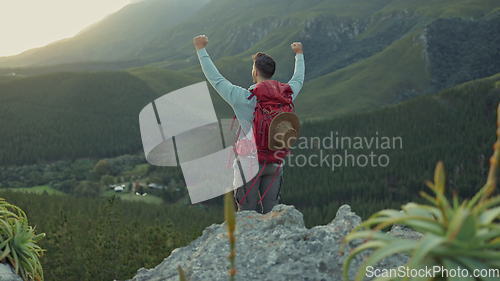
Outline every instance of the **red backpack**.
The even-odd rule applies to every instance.
[[[251,99],[255,96],[257,101],[254,113],[253,124],[253,130],[258,153],[259,162],[276,163],[281,163],[289,152],[289,149],[282,149],[274,151],[269,149],[268,145],[269,141],[269,127],[274,117],[280,113],[285,112],[294,112],[294,107],[292,97],[293,92],[291,88],[288,84],[272,80],[267,80],[257,84],[256,87],[250,90],[252,94],[247,99]]]

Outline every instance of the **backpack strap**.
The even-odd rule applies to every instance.
[[[234,143],[232,144],[234,148],[235,146],[236,148],[236,144],[240,134],[241,128],[241,127],[239,124],[238,127],[236,134],[236,137]],[[229,153],[228,156],[227,168],[231,167],[231,163],[233,159],[234,156],[235,158],[235,155],[231,153]],[[229,131],[230,129],[230,133],[233,129],[237,119],[236,115],[234,115],[231,124]],[[235,152],[234,150],[233,153]]]
[[[253,180],[249,188],[246,192],[241,201],[244,202],[244,201],[248,195],[255,185],[255,184],[257,181],[261,176],[263,172],[266,167],[267,162],[264,162],[262,167],[258,174]],[[260,194],[259,192],[259,196],[260,198]]]

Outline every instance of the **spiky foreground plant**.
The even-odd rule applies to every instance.
[[[184,271],[181,266],[178,266],[177,270],[178,270],[179,277],[179,281],[187,281],[187,279]]]
[[[490,160],[490,167],[487,182],[472,199],[461,202],[455,194],[451,202],[445,197],[445,177],[443,164],[439,162],[435,170],[434,181],[426,183],[432,192],[432,196],[422,191],[421,196],[428,201],[428,205],[412,203],[405,204],[401,210],[383,210],[373,215],[344,239],[346,243],[360,238],[367,241],[355,248],[345,260],[343,271],[345,280],[348,280],[348,271],[353,258],[368,250],[373,250],[356,273],[355,280],[363,280],[368,266],[374,266],[383,259],[395,254],[402,253],[407,254],[411,257],[406,265],[408,269],[421,269],[427,266],[439,266],[445,269],[455,270],[459,267],[468,269],[471,274],[476,270],[495,272],[490,269],[500,269],[500,196],[493,196],[496,187],[498,164],[500,160],[500,104],[497,111],[498,116],[497,127],[497,140],[494,146],[494,153]],[[420,240],[401,239],[384,234],[382,230],[395,224],[407,226],[423,234]],[[405,279],[421,280],[444,279],[441,277],[409,278]],[[480,280],[499,279],[485,277]],[[465,278],[459,280],[476,280],[473,278]],[[391,277],[384,280],[396,279]]]
[[[25,281],[43,281],[43,271],[39,259],[43,251],[37,244],[39,240],[45,236],[45,234],[35,234],[35,229],[28,225],[28,220],[25,213],[19,208],[0,198],[0,261],[9,263],[13,266],[16,273]]]
[[[235,262],[236,254],[236,248],[235,243],[236,245],[235,230],[236,226],[235,209],[232,192],[225,194],[224,203],[224,210],[225,218],[227,225],[228,233],[230,248],[230,253],[228,257],[229,261],[230,261],[229,278],[230,281],[234,281],[236,274]]]

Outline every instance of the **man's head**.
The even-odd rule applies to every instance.
[[[260,52],[259,52],[254,55],[253,56],[253,62],[252,76],[254,83],[260,82],[260,81],[269,79],[274,75],[275,71],[275,62],[270,56]]]

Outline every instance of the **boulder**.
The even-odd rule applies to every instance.
[[[5,263],[0,263],[0,281],[23,281],[14,271],[10,265]]]
[[[263,215],[253,211],[243,211],[237,213],[236,243],[237,250],[236,265],[238,281],[252,281],[256,280],[269,281],[320,281],[341,280],[343,262],[352,247],[359,245],[360,241],[352,243],[342,248],[342,240],[352,229],[361,223],[361,218],[351,211],[350,206],[344,205],[340,207],[335,217],[329,224],[315,227],[309,229],[305,227],[302,214],[292,206],[282,205],[276,205],[271,212]],[[189,281],[209,281],[228,280],[228,258],[229,248],[227,232],[225,224],[215,224],[206,228],[200,237],[185,247],[174,250],[164,261],[154,268],[150,269],[140,269],[131,281],[179,281],[177,267],[182,266]],[[411,230],[400,227],[392,230],[399,236],[418,238],[418,234]],[[400,257],[386,259],[382,265],[389,268],[401,265],[404,260]],[[353,276],[360,264],[360,258],[355,259],[349,273]]]

